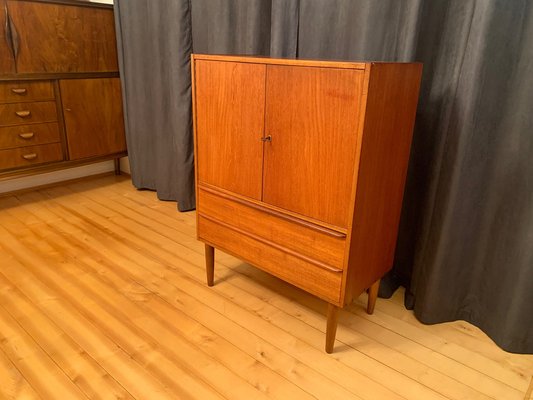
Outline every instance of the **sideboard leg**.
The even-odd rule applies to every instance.
[[[373,314],[376,301],[379,289],[380,283],[380,279],[377,280],[377,281],[373,283],[371,287],[369,289],[368,294],[367,313],[369,314]]]
[[[121,175],[120,162],[120,158],[115,158],[114,161],[114,172],[116,176]]]
[[[331,303],[328,303],[327,317],[326,340],[325,347],[325,351],[329,354],[333,352],[334,345],[336,334],[338,319],[338,312],[339,308]]]
[[[214,284],[214,247],[211,246],[206,244],[205,247],[206,272],[207,278],[207,285],[209,286],[213,286]]]

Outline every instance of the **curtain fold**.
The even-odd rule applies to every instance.
[[[533,119],[529,110],[533,109],[533,64],[532,5],[527,1],[504,2],[500,0],[468,1],[397,1],[333,0],[326,3],[319,0],[301,0],[297,55],[302,58],[335,58],[389,61],[423,61],[424,71],[398,243],[393,271],[410,289],[415,314],[422,322],[433,323],[464,319],[478,326],[507,351],[533,353],[533,161]]]
[[[279,57],[296,57],[297,45],[299,0],[192,0],[193,49],[194,53],[248,55],[253,55]]]
[[[270,35],[272,0],[193,0],[192,5],[193,44],[195,53],[261,55],[269,55],[270,41]]]
[[[387,61],[420,61],[425,64],[394,267],[391,275],[408,287],[409,300],[418,319],[427,323],[464,319],[478,326],[507,351],[533,353],[533,116],[533,5],[527,0],[454,0],[444,1],[422,0],[159,0],[116,0],[117,34],[122,49],[120,53],[128,136],[134,186],[157,189],[159,197],[178,200],[181,210],[194,207],[189,61],[189,52],[258,55],[284,57]]]
[[[191,107],[191,84],[189,59],[192,47],[191,6],[189,0],[115,0],[114,4],[124,105],[126,124],[126,135],[133,183],[136,188],[156,190],[159,199],[177,201],[179,210],[184,211],[195,209],[194,178],[194,168]]]
[[[531,113],[533,98],[530,88],[533,83],[533,8],[529,1],[476,1],[461,5],[459,9],[450,7],[445,36],[454,31],[453,17],[465,16],[464,40],[460,47],[460,64],[449,88],[441,95],[448,105],[440,115],[436,133],[444,135],[435,167],[430,175],[431,195],[424,214],[420,217],[422,228],[418,236],[413,259],[412,287],[415,315],[424,322],[432,323],[463,319],[477,325],[502,347],[508,351],[533,353],[533,188],[531,180],[533,176],[533,120]],[[429,19],[441,18],[430,10]],[[437,84],[440,80],[438,75],[429,78]]]

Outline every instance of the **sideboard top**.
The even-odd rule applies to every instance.
[[[293,65],[319,67],[342,68],[365,70],[369,66],[373,64],[421,64],[419,63],[406,63],[374,62],[370,61],[366,62],[346,61],[338,60],[316,60],[290,59],[274,58],[259,56],[226,55],[225,55],[192,54],[192,60],[202,60],[225,61],[249,63],[271,64],[280,65]]]
[[[102,8],[113,9],[113,4],[87,0],[21,0],[24,1],[54,4],[87,7]]]

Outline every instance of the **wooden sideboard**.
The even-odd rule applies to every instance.
[[[12,177],[114,158],[117,171],[119,158],[126,155],[126,146],[113,12],[112,6],[81,1],[0,0],[0,21],[2,28],[0,35],[0,179],[8,179]]]
[[[392,267],[422,68],[419,63],[368,63],[291,60],[245,57],[192,55],[197,207],[197,238],[206,243],[206,265],[208,286],[214,282],[214,247],[227,252],[329,302],[325,351],[332,352],[335,338],[338,308],[348,304],[365,290],[369,290],[368,312],[372,314],[381,277]]]

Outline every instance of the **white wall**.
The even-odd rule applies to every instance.
[[[120,159],[120,170],[128,174],[131,174],[129,159],[128,157],[124,157]]]

